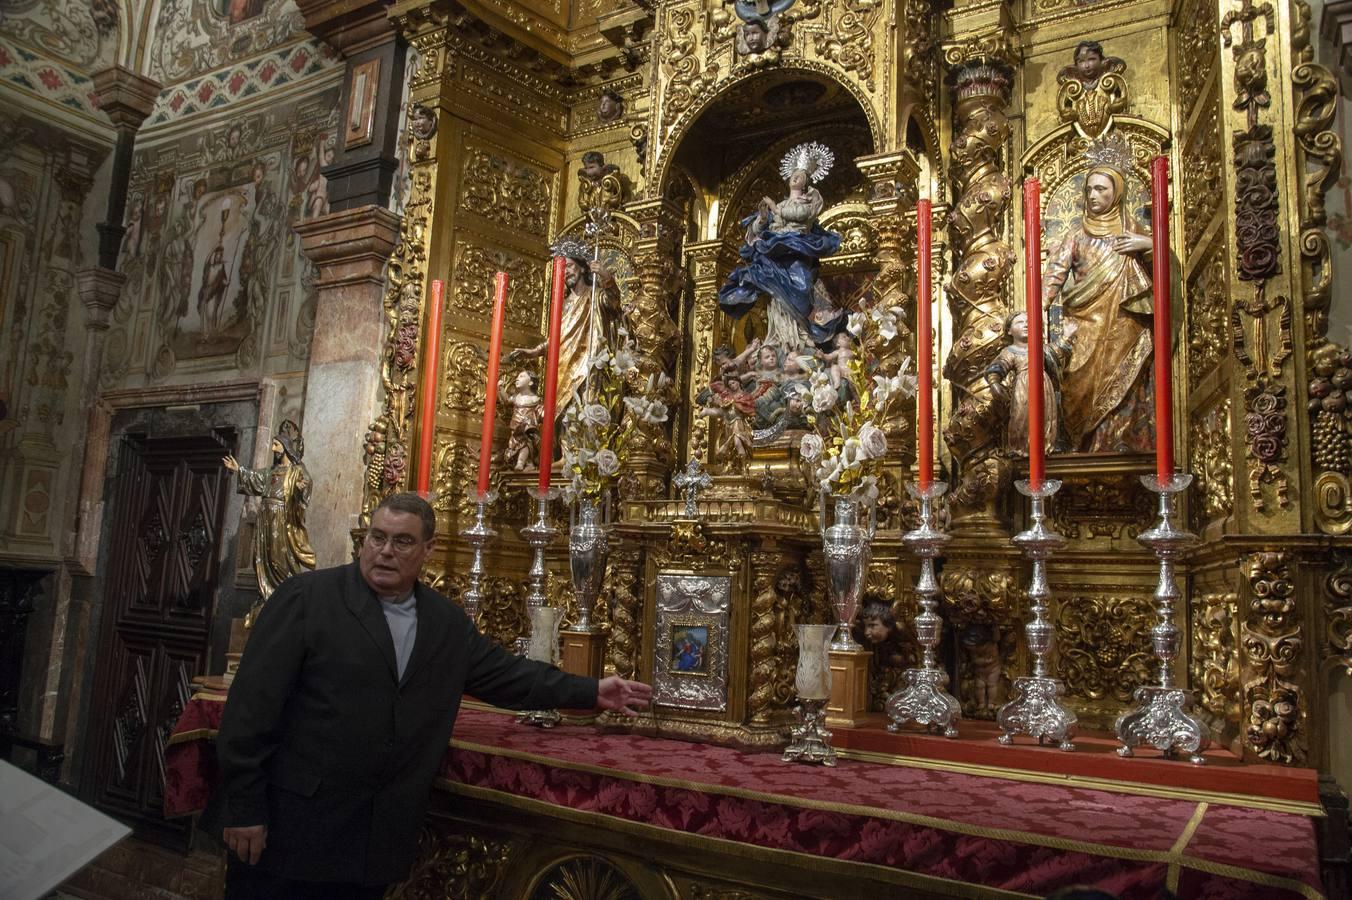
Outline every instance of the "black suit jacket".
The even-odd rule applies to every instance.
[[[280,585],[257,620],[229,693],[216,743],[221,780],[202,825],[219,836],[221,827],[267,824],[267,845],[257,865],[288,879],[376,884],[401,880],[409,871],[437,767],[446,749],[463,694],[514,708],[592,708],[598,683],[511,654],[479,632],[459,607],[421,583],[415,587],[418,630],[403,679],[397,678],[394,646],[381,605],[354,564],[298,575]]]

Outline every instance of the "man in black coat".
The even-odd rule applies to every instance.
[[[260,614],[228,696],[216,744],[221,781],[204,818],[203,827],[220,834],[228,849],[226,900],[274,898],[379,898],[388,884],[407,877],[438,766],[450,738],[462,695],[516,708],[601,708],[631,715],[651,698],[650,686],[613,677],[601,681],[565,674],[550,666],[513,655],[478,632],[466,615],[446,598],[416,580],[434,540],[435,518],[431,507],[416,494],[394,494],[375,511],[357,563],[298,575],[280,585]]]

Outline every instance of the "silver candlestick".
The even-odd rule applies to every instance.
[[[920,521],[918,527],[904,535],[903,540],[921,560],[921,569],[916,589],[922,611],[915,618],[916,639],[923,649],[922,667],[909,669],[905,674],[905,686],[887,699],[886,709],[889,720],[888,730],[894,732],[909,721],[924,725],[950,738],[958,737],[956,723],[961,717],[961,703],[946,690],[948,675],[938,664],[936,649],[940,642],[942,620],[937,613],[940,589],[935,576],[934,561],[951,537],[935,524],[933,504],[946,490],[947,484],[935,482],[922,489],[913,483],[908,485],[908,492],[920,502]]]
[[[545,563],[545,552],[560,530],[551,524],[548,516],[549,502],[558,495],[557,489],[552,488],[542,492],[536,488],[531,488],[528,494],[536,500],[537,510],[535,522],[521,530],[521,535],[532,549],[532,562],[528,574],[528,589],[526,601],[529,616],[529,609],[546,605],[548,599],[545,591],[548,575]]]
[[[536,488],[529,491],[537,506],[535,522],[521,530],[521,534],[532,549],[532,562],[528,575],[529,586],[526,599],[527,635],[517,639],[516,647],[519,654],[557,665],[558,613],[545,617],[553,619],[547,627],[548,634],[536,634],[542,615],[535,611],[547,608],[548,600],[546,589],[548,574],[545,563],[545,552],[559,530],[550,523],[548,516],[549,501],[558,495],[557,488],[541,492]],[[559,722],[561,717],[557,710],[525,710],[517,716],[520,723],[550,728]],[[533,643],[537,649],[532,656],[531,649]]]
[[[1026,481],[1016,482],[1016,488],[1031,500],[1031,527],[1011,539],[1032,562],[1032,576],[1028,592],[1033,618],[1025,627],[1028,648],[1033,657],[1033,675],[1017,678],[1012,686],[1016,696],[997,711],[996,722],[1002,732],[998,739],[1003,744],[1012,744],[1014,734],[1023,734],[1037,738],[1040,744],[1046,741],[1056,742],[1060,750],[1069,751],[1076,749],[1072,739],[1078,718],[1058,701],[1064,690],[1061,680],[1048,676],[1047,658],[1054,646],[1055,628],[1046,618],[1050,593],[1046,572],[1046,561],[1054,550],[1064,545],[1064,538],[1046,525],[1045,503],[1061,486],[1061,482],[1050,479],[1035,487]]]
[[[818,699],[800,699],[800,705],[795,708],[796,721],[789,729],[791,742],[782,755],[782,761],[817,763],[832,767],[837,765],[837,752],[830,742],[832,734],[825,726],[826,714],[825,710],[826,700]]]
[[[461,537],[472,547],[473,553],[469,574],[469,584],[462,598],[464,610],[471,620],[477,623],[483,599],[482,582],[484,573],[483,560],[483,549],[497,536],[497,532],[488,525],[487,520],[488,507],[496,500],[496,492],[490,491],[480,495],[473,486],[467,492],[468,499],[476,506],[475,520],[474,524],[460,533]]]
[[[1190,473],[1177,473],[1163,483],[1155,476],[1143,476],[1140,481],[1159,496],[1159,523],[1137,537],[1139,542],[1154,551],[1159,561],[1159,579],[1154,596],[1158,621],[1151,631],[1153,648],[1160,665],[1158,685],[1138,687],[1135,692],[1136,708],[1118,717],[1114,726],[1121,745],[1117,752],[1124,757],[1133,756],[1133,747],[1148,745],[1160,750],[1165,758],[1174,758],[1178,749],[1186,752],[1190,761],[1198,766],[1206,761],[1200,752],[1209,746],[1206,727],[1188,712],[1193,699],[1192,691],[1174,686],[1173,663],[1180,649],[1181,631],[1173,622],[1175,601],[1181,596],[1175,580],[1174,562],[1198,541],[1196,535],[1173,526],[1176,497],[1188,488],[1192,480]]]

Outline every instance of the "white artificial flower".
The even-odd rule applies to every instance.
[[[839,396],[836,388],[830,385],[828,380],[828,383],[814,387],[812,391],[812,407],[814,412],[823,413],[833,408],[836,404]]]
[[[886,435],[883,430],[872,423],[865,423],[861,429],[858,436],[863,459],[881,459],[886,455],[888,447]]]
[[[606,368],[610,364],[611,356],[608,350],[602,349],[595,353],[590,359],[590,363],[591,367],[598,370]]]
[[[658,372],[649,375],[647,381],[647,395],[654,396],[663,394],[671,383],[670,377],[664,372]]]
[[[832,386],[829,372],[823,367],[812,372],[809,378],[808,384],[811,390],[815,391],[824,386],[828,387]]]
[[[596,428],[602,428],[610,425],[610,416],[608,410],[601,404],[593,403],[586,406],[580,414],[581,420],[585,425]]]
[[[873,391],[874,400],[879,404],[884,403],[891,394],[895,387],[894,380],[882,375],[873,375],[874,386]]]
[[[864,453],[862,444],[857,437],[849,437],[843,443],[840,453],[840,467],[846,470],[858,468],[867,458]]]
[[[899,368],[897,373],[893,378],[894,390],[900,391],[903,397],[913,397],[918,391],[918,379],[915,373],[911,370],[912,362],[911,357],[906,357]]]
[[[870,313],[879,334],[886,341],[890,341],[898,335],[898,314],[901,310],[897,307],[884,307],[880,305],[872,309]]]
[[[865,314],[861,313],[852,313],[848,316],[846,329],[853,337],[858,338],[862,333],[866,320]]]
[[[617,351],[612,359],[612,367],[618,375],[624,376],[636,367],[636,362],[632,353],[626,348]]]
[[[812,433],[808,433],[803,435],[800,445],[800,454],[803,459],[810,461],[815,460],[821,453],[823,449],[823,440],[819,435]]]
[[[876,502],[879,496],[879,490],[877,484],[877,477],[872,474],[863,478],[854,492],[855,499],[861,501],[866,504],[871,505]]]
[[[830,454],[823,457],[819,463],[815,473],[816,478],[821,488],[829,492],[842,473],[839,456]]]
[[[666,421],[669,413],[667,405],[659,399],[649,399],[638,396],[629,396],[624,398],[625,405],[629,407],[633,415],[645,424],[656,425]]]
[[[619,458],[611,449],[602,449],[596,453],[594,459],[598,474],[602,477],[610,477],[616,474],[619,469]]]

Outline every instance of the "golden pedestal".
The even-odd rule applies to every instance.
[[[605,635],[601,632],[585,632],[564,630],[560,632],[562,657],[561,666],[562,670],[569,673],[598,679],[602,677],[605,645]]]
[[[829,650],[831,677],[831,696],[826,708],[828,726],[853,727],[863,724],[868,718],[870,664],[872,653],[864,649],[854,650]]]

